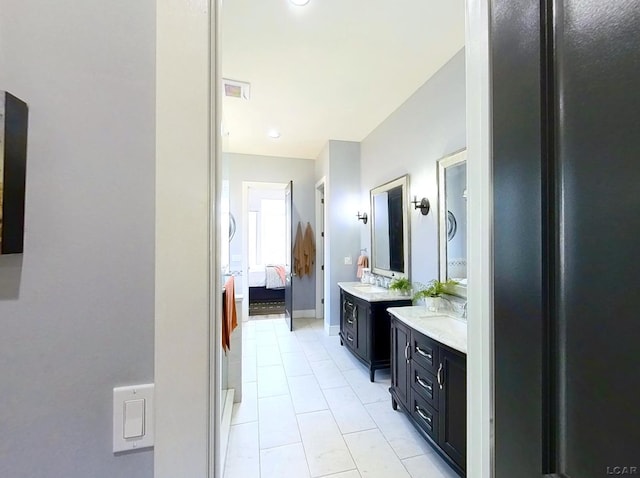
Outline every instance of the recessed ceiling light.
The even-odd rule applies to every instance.
[[[297,6],[303,6],[309,3],[310,0],[290,0],[290,3]]]
[[[276,130],[271,130],[270,132],[269,130],[268,136],[273,139],[277,139],[280,138],[280,132]]]

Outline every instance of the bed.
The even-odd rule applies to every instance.
[[[253,304],[253,309],[260,309],[255,305],[267,303],[273,305],[277,303],[278,309],[284,306],[284,275],[285,271],[284,266],[278,265],[269,265],[265,266],[255,266],[249,269],[248,274],[249,297],[250,315]]]

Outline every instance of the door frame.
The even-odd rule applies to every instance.
[[[316,220],[315,231],[315,237],[317,256],[316,264],[321,265],[325,265],[325,248],[324,239],[323,235],[325,222],[324,211],[326,211],[326,203],[324,208],[320,201],[326,197],[325,192],[325,186],[326,178],[322,177],[315,185],[315,216]],[[316,268],[316,295],[315,318],[320,319],[324,318],[324,307],[322,300],[324,297],[324,276],[327,270]]]
[[[218,212],[211,198],[216,197],[220,156],[217,133],[220,122],[219,74],[217,68],[220,0],[181,1],[177,0],[157,0],[156,86],[156,166],[156,302],[155,323],[156,445],[154,453],[154,477],[188,476],[195,478],[220,478],[222,473],[216,466],[219,402],[216,386],[219,382],[218,357],[220,353],[218,326],[214,325],[220,298],[213,291],[220,281],[214,279],[217,260],[215,234]],[[493,417],[492,386],[492,239],[491,126],[489,62],[489,0],[466,0],[466,73],[469,219],[469,232],[479,239],[469,246],[468,401],[468,448],[467,466],[469,478],[492,477],[492,423]]]
[[[466,42],[465,50],[466,72],[466,103],[468,190],[468,235],[478,239],[467,242],[469,284],[467,290],[468,309],[467,378],[467,477],[472,478],[488,478],[494,476],[494,430],[493,357],[493,213],[492,146],[491,142],[492,132],[490,58],[490,0],[466,0]]]
[[[248,224],[249,204],[248,204],[250,188],[269,190],[284,190],[288,183],[269,182],[249,181],[242,181],[242,216],[241,220],[242,228],[242,250],[243,254],[242,261],[242,266],[243,282],[242,292],[246,300],[243,301],[243,318],[249,319],[249,296],[248,273],[249,268],[248,259],[248,236],[247,232]]]

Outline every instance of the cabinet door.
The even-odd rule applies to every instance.
[[[438,372],[440,390],[439,391],[439,425],[440,429],[439,438],[439,443],[444,452],[452,458],[462,469],[466,469],[466,401],[467,397],[466,378],[466,357],[460,354],[442,347],[440,348]]]
[[[365,360],[369,360],[369,348],[368,344],[369,328],[369,309],[367,304],[360,301],[357,301],[354,306],[354,325],[356,340],[356,353]]]
[[[392,317],[391,322],[391,385],[403,406],[408,407],[409,401],[409,359],[410,333],[409,329],[397,320]]]

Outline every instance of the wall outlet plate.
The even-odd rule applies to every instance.
[[[347,265],[352,265],[352,257],[350,256],[348,256],[344,258],[344,264]]]

